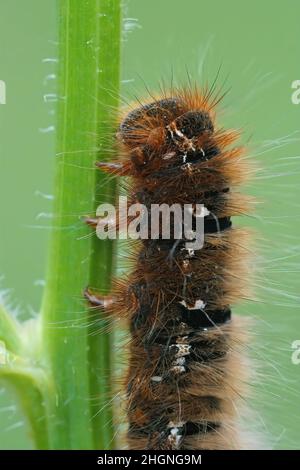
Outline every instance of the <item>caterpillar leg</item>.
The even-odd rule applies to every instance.
[[[84,223],[91,227],[96,229],[98,227],[103,229],[107,226],[109,226],[109,230],[118,231],[119,229],[119,225],[116,221],[118,220],[118,217],[114,218],[108,218],[110,219],[98,217],[91,217],[87,216],[82,219]]]
[[[88,302],[91,307],[97,309],[101,310],[105,310],[113,305],[114,301],[113,297],[108,295],[105,296],[95,292],[90,287],[86,287],[84,290],[83,294],[85,298]]]
[[[125,165],[121,163],[117,162],[104,162],[96,161],[96,166],[105,172],[113,175],[122,176],[126,175],[128,171]]]
[[[122,222],[122,218],[120,218],[119,211],[117,210],[115,216],[107,218],[105,217],[93,217],[87,216],[82,218],[83,222],[87,224],[89,226],[96,229],[97,227],[101,230],[106,229],[104,230],[108,232],[110,231],[118,233],[120,231],[120,227]],[[129,223],[134,220],[135,216],[129,216],[128,219],[128,223]]]
[[[83,222],[89,226],[93,227],[91,228],[96,228],[99,220],[99,218],[95,217],[90,217],[86,216],[88,217],[83,217]]]

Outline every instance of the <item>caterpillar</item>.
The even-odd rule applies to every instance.
[[[111,295],[104,297],[87,287],[85,295],[91,306],[105,310],[109,314],[128,319],[131,337],[128,370],[124,384],[128,422],[127,442],[129,449],[243,449],[239,419],[247,393],[247,379],[249,367],[244,353],[249,327],[247,318],[232,315],[231,306],[250,295],[249,245],[252,236],[247,230],[232,226],[232,216],[242,215],[250,211],[251,201],[249,197],[238,192],[238,188],[249,176],[251,168],[244,148],[236,143],[240,132],[219,128],[216,121],[216,109],[221,97],[211,88],[200,90],[196,85],[172,90],[137,106],[121,117],[116,137],[119,153],[118,160],[113,162],[99,162],[97,166],[110,174],[129,177],[129,204],[140,203],[149,208],[153,204],[178,204],[183,208],[185,204],[203,204],[206,210],[204,218],[204,242],[201,249],[186,249],[186,237],[163,239],[161,233],[154,239],[148,238],[137,242],[132,271],[125,282],[115,282]],[[192,210],[193,228],[197,215]]]

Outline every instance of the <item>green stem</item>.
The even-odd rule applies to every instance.
[[[99,134],[100,156],[101,161],[111,160],[116,124],[116,111],[118,106],[120,57],[120,6],[119,1],[111,0],[99,0],[99,19],[98,40],[99,44],[106,44],[110,46],[100,48],[98,58],[98,68],[100,72],[97,77],[98,81],[96,88],[97,101],[103,104],[96,108],[95,121],[98,125],[96,130]],[[107,321],[101,319],[99,313],[99,323],[98,327],[101,332],[101,342],[98,335],[91,334],[90,341],[90,353],[89,358],[90,362],[91,394],[94,399],[94,411],[92,420],[94,436],[94,444],[96,448],[110,449],[114,446],[112,394],[112,357],[111,352],[112,334],[104,332],[108,329]],[[94,236],[92,243],[92,254],[90,276],[90,285],[96,288],[105,295],[109,290],[113,268],[113,244],[111,240],[102,242]],[[115,180],[112,178],[107,185],[107,177],[99,171],[96,175],[95,182],[95,211],[101,202],[110,203],[114,202],[116,190]],[[107,430],[103,434],[103,429]]]
[[[65,0],[59,2],[60,25],[59,50],[59,88],[54,222],[47,276],[47,285],[42,305],[43,341],[47,362],[52,378],[55,393],[46,402],[49,418],[50,449],[81,449],[104,448],[113,436],[112,422],[91,419],[95,412],[93,397],[101,394],[100,403],[107,399],[110,390],[109,363],[109,349],[110,339],[107,334],[94,337],[86,326],[88,311],[82,297],[82,289],[91,282],[95,286],[107,287],[110,268],[100,270],[96,265],[101,256],[101,266],[111,265],[112,249],[99,240],[91,241],[90,230],[82,224],[81,216],[93,214],[98,197],[94,189],[102,182],[94,167],[97,142],[96,135],[107,130],[111,133],[113,118],[107,114],[112,98],[103,88],[117,89],[119,81],[120,12],[119,0],[87,0],[83,2]],[[108,122],[101,124],[105,117]],[[106,411],[105,416],[112,415]]]

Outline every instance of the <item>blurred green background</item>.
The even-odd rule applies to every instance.
[[[299,160],[299,127],[300,107],[291,103],[291,82],[300,78],[299,1],[289,0],[283,2],[262,1],[242,2],[235,0],[207,2],[200,0],[132,0],[125,3],[123,49],[122,93],[126,100],[137,94],[147,95],[146,87],[157,91],[162,80],[168,86],[172,76],[175,83],[187,83],[187,70],[192,79],[200,83],[212,80],[221,66],[218,83],[230,90],[221,107],[220,120],[223,125],[241,128],[251,156],[257,160],[259,169],[247,191],[257,196],[259,203],[254,216],[237,222],[256,228],[259,249],[254,253],[258,273],[255,288],[255,301],[242,303],[235,311],[255,318],[254,340],[249,349],[258,372],[253,385],[253,397],[250,401],[254,411],[247,423],[249,431],[262,434],[260,445],[273,448],[299,448],[300,421],[299,402],[300,367],[291,363],[292,342],[300,338],[299,295]],[[51,221],[51,199],[55,152],[55,98],[56,18],[56,2],[52,0],[0,0],[0,79],[7,83],[7,103],[0,106],[0,201],[1,208],[0,288],[17,314],[23,318],[37,314],[42,293],[47,243]],[[0,384],[0,449],[30,448],[31,444],[24,418],[10,391]]]

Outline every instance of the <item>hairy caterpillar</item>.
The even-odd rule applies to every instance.
[[[215,108],[220,98],[213,95],[212,89],[203,92],[191,86],[186,89],[177,89],[148,103],[142,104],[122,118],[117,134],[120,157],[117,162],[97,164],[104,170],[112,174],[131,177],[129,196],[131,203],[139,202],[149,207],[153,204],[204,204],[207,214],[204,219],[205,244],[198,250],[186,249],[185,239],[146,239],[139,242],[132,273],[126,283],[116,283],[111,296],[101,297],[87,288],[85,296],[93,306],[103,308],[112,314],[129,318],[131,337],[129,366],[126,380],[128,428],[128,445],[130,449],[238,449],[242,447],[238,421],[240,405],[246,395],[247,367],[244,363],[243,346],[246,340],[247,321],[242,318],[231,318],[231,305],[249,295],[248,249],[249,235],[246,230],[232,227],[231,216],[245,214],[249,209],[249,198],[240,194],[234,189],[248,177],[249,165],[242,147],[234,145],[239,133],[235,131],[227,131],[216,126]]]

